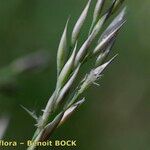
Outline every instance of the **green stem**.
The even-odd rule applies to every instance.
[[[37,143],[39,141],[40,141],[42,135],[44,130],[42,128],[39,133],[35,139],[36,140],[31,141]],[[26,149],[29,150],[36,150],[37,147],[35,143],[35,146],[34,144],[30,146]],[[36,133],[36,132],[35,131],[35,133]]]

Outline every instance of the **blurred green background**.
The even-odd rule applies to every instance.
[[[100,82],[101,84],[100,88],[94,87],[89,89],[87,93],[85,93],[87,100],[85,104],[80,107],[79,111],[76,112],[68,122],[55,132],[53,139],[70,139],[77,140],[78,146],[76,149],[85,150],[101,150],[150,150],[150,61],[150,8],[150,1],[148,0],[143,1],[137,0],[126,1],[127,9],[127,22],[120,34],[113,50],[112,55],[119,52],[119,56],[113,64],[109,68]],[[10,116],[10,123],[4,139],[8,139],[22,141],[30,139],[34,131],[34,122],[26,112],[21,109],[20,104],[23,105],[32,110],[38,111],[45,106],[46,103],[55,86],[56,76],[56,62],[55,58],[58,45],[64,26],[69,15],[71,15],[70,27],[70,31],[85,5],[86,0],[12,0],[0,0],[0,67],[2,68],[6,66],[16,59],[32,52],[35,52],[42,49],[48,51],[50,55],[50,61],[47,68],[41,71],[29,73],[24,73],[17,77],[15,84],[17,84],[17,88],[13,92],[7,91],[0,91],[0,116],[5,114]],[[14,149],[19,150],[25,149],[22,145]],[[82,31],[87,30],[88,25]],[[93,4],[97,1],[93,0]]]

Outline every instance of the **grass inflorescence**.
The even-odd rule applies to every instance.
[[[55,130],[65,122],[77,109],[81,104],[85,102],[83,94],[92,84],[99,85],[97,82],[100,79],[103,72],[116,56],[116,55],[111,59],[107,62],[106,60],[116,40],[118,32],[126,21],[125,16],[126,8],[122,6],[124,0],[113,0],[109,7],[105,10],[103,10],[106,0],[97,0],[95,8],[93,12],[93,17],[89,31],[87,34],[88,35],[82,45],[79,48],[78,43],[79,38],[81,35],[81,30],[83,26],[88,15],[91,4],[94,1],[89,0],[83,11],[80,16],[75,25],[72,31],[71,38],[68,38],[68,31],[69,19],[68,19],[64,30],[58,47],[57,58],[57,80],[55,89],[53,93],[48,101],[46,106],[44,110],[42,110],[43,114],[39,117],[35,114],[24,108],[36,121],[37,129],[32,139],[34,142],[43,141],[47,140]],[[94,65],[91,64],[91,70],[85,74],[83,78],[80,79],[79,83],[73,84],[76,82],[82,67],[86,62],[90,61],[91,57],[95,61]],[[117,12],[118,14],[111,22],[106,29],[104,29],[106,22]],[[27,150],[32,150],[36,149],[36,146],[30,146]],[[51,121],[50,117],[57,113],[58,112],[55,118]],[[72,53],[68,56],[68,51]],[[99,34],[103,31],[103,32],[100,36]],[[94,45],[94,47],[90,45]]]

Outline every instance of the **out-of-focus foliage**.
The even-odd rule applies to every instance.
[[[101,88],[91,88],[87,94],[87,100],[78,112],[61,128],[53,136],[54,139],[76,139],[79,146],[78,149],[85,150],[92,149],[97,150],[101,149],[108,150],[146,150],[150,149],[149,141],[150,137],[150,79],[149,77],[150,71],[149,67],[150,63],[149,59],[150,53],[150,27],[150,8],[149,10],[150,1],[148,0],[143,1],[137,0],[128,1],[126,3],[128,7],[127,10],[127,22],[118,38],[117,42],[112,53],[114,54],[119,53],[119,56],[109,69],[101,81]],[[0,1],[0,66],[1,68],[12,62],[14,60],[19,57],[41,49],[49,50],[52,60],[47,69],[42,72],[36,73],[25,73],[18,77],[17,82],[19,86],[13,95],[4,95],[0,92],[0,113],[10,114],[10,120],[8,129],[6,133],[6,139],[13,139],[21,141],[31,138],[34,130],[32,119],[23,110],[20,106],[20,104],[37,111],[39,111],[41,107],[44,107],[50,95],[54,89],[56,78],[56,53],[60,37],[69,14],[71,14],[71,23],[72,27],[84,6],[87,0],[57,0],[53,1],[49,0],[30,0],[32,1],[15,0],[11,1],[7,0]],[[16,150],[21,150],[25,148],[23,147],[17,147]],[[86,27],[82,30],[87,30],[88,26]],[[84,33],[82,37],[84,39]]]

